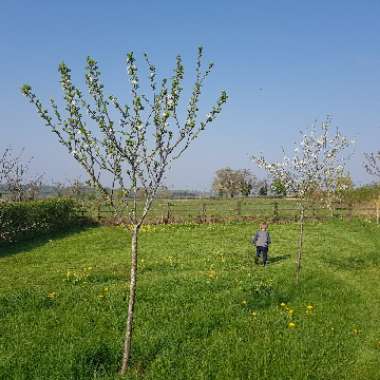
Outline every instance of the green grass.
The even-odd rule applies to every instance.
[[[273,245],[270,252],[271,264],[267,269],[253,265],[253,251],[248,240],[257,227],[253,224],[199,225],[158,226],[141,233],[140,260],[132,369],[126,378],[133,379],[366,379],[379,379],[380,357],[380,230],[371,223],[337,223],[307,224],[305,250],[301,287],[294,286],[294,257],[297,239],[297,225],[271,225]],[[0,259],[0,379],[114,379],[120,360],[127,306],[129,262],[129,236],[120,228],[99,227],[26,243],[1,251]],[[280,305],[281,301],[294,311],[293,317]],[[308,304],[315,308],[310,314],[305,313]],[[297,325],[293,330],[287,327],[291,320]]]
[[[147,218],[150,223],[162,222],[169,215],[171,221],[178,223],[198,222],[201,220],[225,222],[249,220],[269,220],[298,221],[299,217],[299,207],[296,199],[290,198],[271,198],[238,198],[228,199],[224,198],[206,199],[157,199],[154,203]],[[321,205],[311,203],[309,208],[305,210],[305,218],[309,220],[324,219],[329,219],[332,212]],[[106,219],[112,218],[113,212],[109,206],[102,205],[98,212],[98,206],[92,203],[85,203],[85,206],[92,217]],[[351,219],[353,215],[349,210],[339,210],[334,212],[335,216],[340,218]],[[142,212],[144,205],[142,201],[137,202],[138,213]],[[374,219],[374,209],[372,212],[372,219]]]
[[[251,197],[249,198],[237,198],[229,199],[223,198],[201,199],[157,199],[153,204],[147,218],[148,223],[162,223],[169,216],[171,221],[177,223],[184,223],[206,221],[211,222],[252,221],[263,221],[261,220],[294,222],[299,220],[299,206],[296,199],[290,198]],[[336,205],[337,207],[333,212],[334,218],[349,221],[355,218],[361,218],[376,221],[376,203],[373,201],[362,207],[351,206],[346,204]],[[310,221],[331,219],[331,211],[322,205],[311,201],[305,211],[305,218]],[[103,220],[112,219],[113,213],[110,207],[102,204],[99,210],[97,204],[89,202],[84,204],[90,216],[96,218],[100,217]],[[137,205],[138,213],[142,212],[144,205],[142,201],[138,201]],[[128,216],[125,212],[124,217]]]

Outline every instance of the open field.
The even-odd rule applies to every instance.
[[[265,269],[254,265],[249,239],[257,226],[251,223],[204,225],[170,225],[145,228],[141,236],[138,299],[133,352],[133,368],[127,379],[323,379],[375,380],[380,378],[380,230],[374,223],[358,222],[346,223],[307,224],[302,284],[298,290],[294,284],[294,257],[298,232],[296,224],[270,225],[273,243],[270,254],[271,264]],[[0,257],[0,379],[114,379],[119,363],[127,304],[129,261],[129,236],[120,228],[99,227],[21,244],[1,251]]]
[[[231,199],[221,198],[175,199],[156,199],[147,218],[150,223],[175,222],[175,223],[204,222],[255,220],[260,220],[297,221],[299,217],[299,207],[296,198],[291,198],[249,197],[251,198],[235,198]],[[317,203],[310,203],[306,209],[305,215],[306,219],[313,220],[325,220],[331,218],[331,214],[340,219],[349,220],[353,218],[358,217],[376,220],[379,206],[375,199],[363,205],[357,205],[353,206],[345,205],[336,205],[335,210],[330,210]],[[105,205],[85,204],[87,209],[92,217],[102,220],[112,218],[112,210]],[[143,203],[138,201],[138,210],[141,212],[143,208]]]

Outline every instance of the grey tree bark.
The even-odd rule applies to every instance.
[[[304,230],[304,206],[302,203],[301,207],[299,224],[300,222],[300,231],[298,248],[296,266],[296,280],[297,284],[299,284],[300,278],[301,265],[303,250]]]
[[[131,259],[130,282],[130,290],[128,310],[128,314],[126,326],[124,345],[123,352],[122,364],[119,373],[120,375],[124,375],[128,369],[130,356],[131,356],[131,350],[132,338],[133,326],[134,310],[136,299],[137,272],[137,262],[138,244],[138,240],[139,226],[135,226],[132,234],[131,249]]]

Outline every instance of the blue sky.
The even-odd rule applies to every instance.
[[[45,181],[69,179],[83,174],[80,168],[43,125],[32,108],[19,93],[19,86],[28,81],[43,100],[61,96],[56,66],[63,60],[72,68],[74,79],[81,83],[86,55],[93,55],[99,62],[107,89],[120,95],[128,92],[124,61],[127,52],[133,50],[139,59],[146,50],[162,74],[169,75],[178,52],[184,58],[186,72],[191,76],[197,46],[204,45],[206,59],[215,62],[215,69],[203,93],[203,104],[211,104],[222,88],[228,91],[230,99],[222,115],[172,168],[165,182],[171,187],[208,190],[216,169],[226,166],[256,170],[249,157],[252,153],[262,151],[272,160],[280,157],[281,146],[290,147],[298,137],[298,131],[306,129],[317,119],[322,120],[327,113],[333,116],[333,124],[356,141],[355,154],[349,167],[356,182],[362,183],[370,180],[362,167],[362,152],[380,149],[380,1],[370,1],[252,1],[96,1],[0,0],[0,151],[10,145],[16,149],[26,147],[26,155],[34,157],[33,170],[45,173]]]

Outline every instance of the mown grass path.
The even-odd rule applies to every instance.
[[[253,249],[248,242],[257,227],[253,224],[159,226],[146,228],[141,235],[138,300],[133,353],[133,368],[127,378],[142,379],[380,379],[380,229],[370,223],[308,224],[301,287],[294,286],[294,256],[297,240],[297,224],[270,225],[273,243],[270,254],[271,264],[267,269],[253,265]],[[0,379],[114,379],[119,362],[127,305],[129,262],[129,236],[120,228],[100,227],[18,245],[0,252]]]

